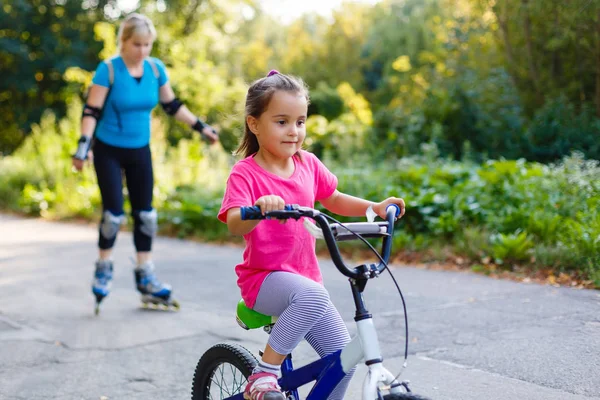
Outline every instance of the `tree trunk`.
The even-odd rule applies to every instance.
[[[597,28],[597,34],[596,43],[597,51],[596,74],[596,104],[597,116],[600,117],[600,7],[597,12],[598,18],[596,26]]]
[[[508,0],[502,0],[502,2],[497,9],[493,6],[492,10],[495,14],[500,28],[501,39],[504,45],[505,54],[507,61],[507,70],[514,86],[517,88],[519,87],[518,83],[520,78],[518,65],[515,62],[514,50],[511,44],[508,20]]]
[[[534,54],[532,34],[531,29],[531,20],[529,10],[530,5],[529,0],[522,0],[523,18],[526,45],[527,59],[529,74],[530,79],[531,79],[536,99],[540,106],[543,102],[543,96],[541,92],[539,75]]]
[[[510,39],[508,21],[508,0],[504,0],[502,4],[500,12],[495,13],[501,29],[503,43],[504,43],[507,60],[509,64],[510,69],[516,70],[515,66],[515,62],[514,51],[511,44]]]
[[[560,83],[560,78],[562,74],[562,66],[559,49],[554,49],[552,55],[552,78],[554,87],[563,87]],[[554,34],[558,36],[560,31],[560,25],[559,10],[560,4],[562,0],[555,0],[554,5]]]
[[[196,15],[199,8],[203,2],[203,0],[194,0],[192,3],[190,12],[188,14],[185,18],[185,22],[182,31],[182,36],[187,36],[191,34],[195,29],[197,24]]]
[[[578,62],[577,65],[579,93],[579,97],[578,99],[580,104],[582,104],[586,101],[585,82],[584,62]],[[574,50],[575,60],[580,60],[581,54],[583,53],[581,49],[581,37],[583,36],[581,24],[577,24],[575,30],[575,43]]]

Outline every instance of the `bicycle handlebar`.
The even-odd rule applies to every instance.
[[[277,215],[285,211],[292,211],[298,206],[294,205],[285,205],[284,210],[279,210],[270,212],[263,216],[259,206],[249,206],[241,207],[241,220],[251,220],[270,219],[269,217],[273,218],[278,219]],[[295,218],[291,215],[287,218],[292,218],[297,219],[301,217]]]
[[[386,210],[386,222],[371,223],[367,222],[351,223],[347,226],[353,231],[366,237],[383,237],[382,250],[382,259],[377,266],[372,265],[370,270],[366,271],[348,267],[344,262],[340,253],[336,240],[342,240],[350,235],[355,236],[342,224],[330,224],[325,216],[320,211],[307,207],[303,207],[295,204],[285,205],[285,209],[267,212],[263,215],[259,206],[251,206],[241,207],[241,220],[279,219],[293,219],[297,220],[303,217],[312,218],[322,230],[323,236],[332,259],[338,270],[344,275],[353,279],[374,277],[382,272],[388,263],[391,251],[392,240],[395,219],[400,215],[400,208],[394,204],[389,205]]]

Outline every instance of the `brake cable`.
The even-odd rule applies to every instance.
[[[365,243],[383,264],[385,269],[388,271],[396,287],[401,298],[403,307],[405,323],[405,352],[404,359],[403,368],[407,368],[408,344],[408,322],[406,304],[405,299],[401,290],[397,282],[388,265],[377,250],[363,237],[359,234],[355,232],[339,221],[332,217],[324,213],[320,214],[330,220],[342,226],[351,233]],[[399,378],[403,371],[402,369],[394,379],[395,381]],[[390,241],[392,238],[390,236]]]

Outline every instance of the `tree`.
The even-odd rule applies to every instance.
[[[569,1],[553,0],[500,0],[492,2],[486,0],[489,8],[494,14],[500,28],[497,37],[498,43],[505,53],[506,67],[523,96],[528,114],[533,115],[534,111],[543,106],[547,99],[551,100],[564,93],[579,109],[586,102],[595,101],[600,116],[600,28],[600,0],[573,0]]]
[[[83,4],[91,3],[71,0],[21,0],[7,1],[1,0],[0,5],[0,19],[2,23],[0,30],[0,74],[3,78],[0,82],[0,123],[3,133],[0,143],[0,153],[10,153],[18,146],[29,131],[31,123],[38,122],[46,109],[50,109],[59,117],[65,116],[66,107],[65,96],[68,83],[63,77],[67,68],[75,66],[89,70],[94,70],[103,44],[95,39],[93,28],[101,13],[105,1],[97,1],[96,6],[84,9]]]

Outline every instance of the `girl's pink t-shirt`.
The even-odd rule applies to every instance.
[[[303,226],[303,221],[290,219],[283,223],[278,220],[263,220],[249,233],[244,236],[246,247],[243,254],[243,262],[235,268],[242,297],[249,308],[254,306],[261,284],[271,271],[286,271],[302,275],[322,284],[322,278],[315,252],[315,240]],[[302,160],[294,156],[295,171],[290,178],[282,178],[263,169],[257,164],[252,155],[235,164],[228,179],[222,205],[218,215],[219,220],[226,223],[228,209],[254,205],[257,199],[265,195],[278,195],[283,198],[286,204],[295,204],[313,208],[316,201],[325,199],[333,194],[337,186],[337,179],[313,153],[301,151]]]

